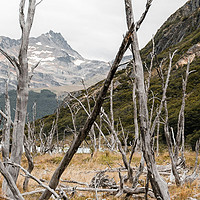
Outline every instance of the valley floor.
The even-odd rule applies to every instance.
[[[64,173],[61,178],[60,184],[64,185],[67,187],[71,186],[76,188],[76,186],[80,188],[86,187],[87,186],[74,184],[65,181],[76,181],[80,183],[86,183],[89,185],[92,179],[96,174],[99,170],[103,170],[107,169],[114,172],[106,172],[109,178],[113,178],[118,186],[119,184],[119,176],[118,171],[113,169],[119,168],[123,165],[120,153],[111,153],[106,151],[104,152],[98,152],[94,154],[92,159],[90,154],[76,154],[73,159],[69,166]],[[46,154],[44,155],[38,155],[34,157],[35,166],[32,174],[44,182],[44,184],[47,184],[56,168],[61,160],[64,154],[56,154],[52,155]],[[172,200],[181,200],[190,199],[187,197],[193,197],[197,195],[196,199],[200,199],[200,178],[197,178],[197,180],[191,184],[187,184],[181,187],[178,187],[173,184],[169,184],[169,189],[170,195]],[[96,199],[95,194],[96,193],[80,191],[76,191],[71,199],[76,200]],[[187,167],[191,172],[194,166],[195,160],[195,152],[188,152],[185,154]],[[163,152],[156,159],[158,165],[166,165],[170,163],[168,153]],[[124,199],[124,196],[117,198],[113,195],[106,193],[98,193],[98,200],[111,200]],[[135,153],[133,157],[132,163],[132,167],[135,168],[139,166],[140,158],[141,157],[139,153]],[[30,179],[28,191],[33,191],[38,189],[42,189],[37,183]],[[41,194],[35,194],[24,196],[25,200],[37,200]],[[24,177],[20,175],[17,185],[21,192],[23,193],[22,186]],[[139,183],[141,186],[145,186],[145,174],[143,174]],[[23,167],[27,168],[27,162],[25,157],[23,157],[22,162]],[[167,176],[165,173],[164,177],[167,182],[169,182],[169,173]],[[0,199],[4,199],[1,191],[0,193]],[[140,195],[141,197],[136,199],[144,199],[144,195]],[[2,177],[1,175],[0,184],[0,188],[2,184]],[[126,172],[122,172],[122,176],[126,174]],[[135,199],[137,198],[131,197],[128,199]],[[69,198],[71,195],[69,193]]]

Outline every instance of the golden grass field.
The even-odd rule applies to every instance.
[[[95,153],[93,157],[89,154],[76,154],[68,167],[60,179],[65,180],[74,180],[80,182],[85,182],[89,184],[91,180],[95,174],[94,170],[102,170],[108,168],[118,168],[122,163],[121,155],[118,153],[112,153],[105,151],[107,152],[99,152]],[[38,155],[34,157],[35,166],[32,174],[38,178],[43,179],[49,181],[54,171],[58,165],[62,158],[63,154],[56,154],[52,155],[47,154],[43,155]],[[193,185],[187,184],[181,187],[178,187],[174,185],[169,186],[169,190],[171,199],[176,200],[184,200],[195,195],[200,193],[200,178],[191,184]],[[95,194],[87,192],[76,192],[74,197],[71,199],[76,200],[95,199]],[[187,167],[189,167],[192,171],[195,161],[195,152],[188,152],[185,154]],[[168,153],[161,153],[156,159],[158,165],[170,163]],[[105,193],[98,193],[99,200],[110,200],[123,199],[123,196],[119,198],[115,198],[115,197]],[[37,183],[30,179],[28,191],[32,191],[38,189],[42,189]],[[134,167],[139,165],[140,159],[140,153],[135,153],[133,157],[132,166]],[[107,172],[110,178],[114,178],[117,184],[119,181],[118,172]],[[23,192],[22,185],[24,178],[21,174],[18,180],[17,185],[20,191]],[[41,194],[35,194],[33,195],[23,197],[27,200],[37,200]],[[23,155],[22,162],[22,166],[27,168],[27,162],[25,157]],[[142,177],[143,181],[140,181],[141,185],[145,183],[145,177],[143,174]],[[1,190],[0,192],[0,199],[4,199]],[[1,175],[0,184],[0,189],[1,187],[3,178]],[[71,185],[74,184],[64,183],[62,184]],[[168,181],[168,177],[165,177],[166,181]],[[134,199],[133,197],[128,199]],[[82,185],[78,187],[83,187]]]

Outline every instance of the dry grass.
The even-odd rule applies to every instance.
[[[102,170],[110,167],[113,168],[119,167],[123,164],[120,153],[112,153],[105,151],[107,152],[99,152],[94,154],[93,158],[88,154],[76,154],[68,167],[61,177],[62,180],[76,180],[76,181],[89,183],[95,174],[95,170]],[[39,155],[34,158],[35,167],[32,174],[38,178],[43,179],[49,181],[54,171],[60,162],[64,154],[58,154],[50,155],[46,154],[44,155]],[[174,200],[183,200],[193,196],[196,194],[200,193],[200,180],[196,180],[192,185],[188,184],[181,187],[177,187],[174,185],[169,187],[170,197]],[[72,200],[75,200],[95,199],[95,194],[90,193],[86,192],[78,192]],[[195,153],[187,152],[186,155],[186,161],[188,166],[191,170],[194,165],[195,159]],[[164,164],[170,163],[168,154],[164,152],[160,156],[155,159],[159,165]],[[32,180],[30,180],[28,191],[32,191],[38,189],[38,184]],[[140,161],[140,154],[136,153],[133,158],[132,166],[138,166]],[[110,196],[106,194],[100,194],[99,199],[112,200],[110,199],[116,200],[117,198]],[[114,179],[118,184],[119,180],[118,173],[107,173],[110,178],[114,178]],[[22,192],[22,185],[24,177],[20,175],[17,185],[20,191]],[[30,196],[25,197],[26,200],[37,200],[41,194],[36,194]],[[22,159],[22,166],[27,168],[27,162],[24,156]],[[145,180],[145,176],[141,176],[144,177],[140,184],[144,185]],[[0,182],[0,189],[2,184],[2,176]],[[1,196],[1,188],[0,191],[0,199],[4,199]],[[75,186],[72,184],[66,184],[68,185]]]

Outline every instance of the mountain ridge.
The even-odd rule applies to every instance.
[[[175,21],[167,21],[163,24],[154,37],[155,41],[155,46],[157,47],[156,58],[154,62],[154,69],[159,66],[160,61],[164,59],[164,71],[167,70],[169,53],[178,50],[173,60],[173,64],[167,95],[169,115],[169,126],[173,127],[175,134],[176,132],[178,116],[182,100],[182,78],[185,77],[185,70],[188,62],[188,58],[192,58],[190,65],[190,71],[194,71],[190,75],[188,80],[185,113],[185,134],[187,143],[194,147],[197,139],[200,137],[200,126],[199,122],[200,116],[200,56],[200,29],[198,21],[200,16],[199,1],[193,0],[187,2],[184,6],[168,18]],[[123,125],[124,131],[128,132],[130,141],[134,138],[134,122],[132,96],[132,87],[130,79],[126,74],[130,74],[128,68],[117,72],[114,78],[113,106],[114,110],[114,115],[116,124],[121,123],[118,121],[119,117]],[[70,112],[67,106],[63,106],[60,111],[60,118],[58,123],[59,131],[61,134],[67,126],[73,129],[73,126],[71,120]],[[162,92],[162,83],[157,73],[154,73],[151,80],[150,91],[153,91],[157,98],[161,98]],[[88,95],[91,101],[91,108],[94,104],[93,99],[97,96],[101,88],[103,81],[102,81],[87,89]],[[144,62],[148,65],[150,62],[150,55],[152,44],[150,41],[145,48],[140,51]],[[87,116],[83,110],[80,110],[76,117],[77,123],[77,130],[79,130],[83,125]],[[109,113],[110,108],[109,95],[108,93],[103,105],[104,110]],[[55,116],[55,114],[45,118],[44,120],[47,125],[47,129],[50,128],[51,121]],[[84,96],[84,90],[80,91],[79,99],[87,106],[87,101]],[[183,17],[178,20],[176,20],[180,12],[185,12],[188,18]],[[186,27],[188,31],[178,42],[176,39],[181,37],[182,31]],[[160,133],[162,141],[165,142],[163,128],[161,123],[161,128]],[[70,100],[68,96],[64,99],[73,105],[74,100]],[[165,46],[166,37],[170,37],[171,39],[169,43]],[[195,22],[190,29],[189,25],[191,21]],[[106,133],[107,133],[107,130],[102,130]],[[177,33],[173,31],[177,29]],[[71,134],[70,130],[67,134]]]
[[[29,41],[28,56],[28,61],[30,67],[40,62],[39,66],[35,70],[30,86],[30,88],[43,88],[59,86],[70,85],[81,85],[80,81],[83,79],[89,83],[87,84],[92,84],[97,82],[104,78],[108,71],[109,67],[108,63],[102,61],[85,59],[76,51],[71,47],[60,33],[56,33],[51,30],[49,32],[41,35],[37,37],[30,37]],[[18,57],[18,49],[19,51],[20,40],[11,39],[4,36],[0,36],[0,47],[8,53],[13,56]],[[4,85],[4,80],[7,79],[8,64],[5,58],[0,54],[0,93],[5,92],[3,91]],[[15,70],[10,66],[11,79],[9,89],[15,89],[17,84]],[[98,76],[99,73],[102,76]]]
[[[199,13],[200,5],[200,1],[198,0],[189,0],[180,8],[167,19],[164,23],[158,30],[155,37],[155,54],[159,54],[165,50],[174,46],[179,43],[197,29],[199,29],[200,27],[200,11]],[[142,50],[143,57],[145,56],[149,56],[149,54],[152,48],[152,44],[150,41]]]

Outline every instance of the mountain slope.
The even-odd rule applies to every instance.
[[[36,69],[30,85],[31,88],[41,88],[58,86],[71,85],[80,85],[80,81],[82,78],[89,82],[89,84],[97,82],[103,79],[109,68],[108,64],[102,61],[93,60],[89,60],[82,57],[77,51],[73,50],[67,42],[60,33],[56,33],[50,30],[49,32],[40,36],[36,38],[30,38],[28,54],[29,63],[30,67],[36,65],[39,61],[40,63]],[[11,55],[17,56],[20,43],[20,40],[14,40],[7,37],[0,36],[0,47],[2,48]],[[0,92],[5,92],[3,91],[4,85],[4,79],[7,79],[8,64],[4,57],[0,54]],[[10,89],[14,89],[17,83],[14,69],[10,67],[11,76]]]
[[[31,122],[33,118],[33,105],[36,103],[36,116],[34,116],[37,119],[39,119],[47,115],[53,114],[56,110],[59,103],[59,102],[56,97],[56,95],[52,92],[48,90],[42,90],[40,93],[31,91],[29,93],[28,103],[27,110],[27,120],[28,118]],[[11,111],[11,117],[13,121],[14,119],[16,102],[16,90],[10,90],[9,92]],[[0,106],[2,110],[5,106],[5,97],[3,93],[1,96],[0,94]]]
[[[173,66],[171,74],[169,86],[167,91],[167,95],[169,114],[169,119],[170,127],[173,127],[176,134],[178,115],[181,106],[182,92],[182,77],[184,77],[187,63],[189,58],[191,63],[190,70],[194,72],[190,74],[188,82],[187,90],[185,114],[185,133],[187,141],[193,148],[196,140],[200,137],[200,124],[199,122],[200,116],[200,38],[199,23],[191,24],[192,29],[187,23],[187,34],[182,35],[182,27],[185,21],[196,21],[196,16],[200,16],[199,1],[191,0],[186,3],[183,7],[170,17],[158,31],[155,36],[157,53],[154,65],[153,76],[151,82],[151,89],[158,98],[162,96],[161,81],[155,69],[163,58],[167,58],[164,64],[164,70],[168,65],[169,52],[178,49],[173,61]],[[128,68],[117,72],[114,79],[114,88],[113,105],[114,109],[115,125],[119,124],[119,117],[121,120],[125,131],[129,133],[129,141],[134,137],[134,124],[132,96],[132,85],[129,76],[130,72]],[[75,100],[66,97],[60,112],[60,116],[58,124],[59,133],[61,134],[65,133],[70,135],[73,127],[71,116],[68,106],[64,103],[67,101],[75,111],[79,110],[76,119],[77,130],[79,130],[83,125],[87,116],[83,110],[78,108],[78,105]],[[94,99],[98,94],[102,85],[102,81],[88,89],[91,105],[92,107],[94,104]],[[141,52],[142,57],[148,66],[149,60],[149,53],[151,50],[151,44],[149,43]],[[48,131],[51,127],[52,120],[55,118],[55,114],[53,115],[47,116],[43,119],[46,124],[45,130]],[[85,91],[82,90],[75,94],[87,108],[87,102],[84,95]],[[104,102],[103,106],[106,112],[109,113],[110,102],[109,101],[109,93]],[[170,42],[165,45],[166,36],[174,35],[174,26],[178,29],[175,36],[169,38]],[[180,16],[180,13],[187,13],[188,19],[176,20],[177,16]],[[162,124],[161,123],[160,133],[164,142],[164,137]],[[102,127],[105,134],[108,132],[103,123]],[[149,108],[152,102],[150,97],[149,104]],[[167,35],[163,28],[164,26],[167,30]],[[156,101],[155,108],[156,108],[158,102]],[[170,26],[166,26],[166,24],[171,24]],[[181,38],[181,40],[176,40],[177,38]],[[182,26],[179,25],[181,22]]]
[[[183,6],[174,13],[168,19],[160,28],[157,32],[155,38],[155,54],[159,54],[163,51],[176,45],[181,42],[191,34],[195,31],[200,28],[200,11],[199,13],[200,5],[200,1],[198,0],[190,0]],[[152,45],[150,41],[148,44],[142,51],[143,56],[148,54],[151,51],[152,47]]]

